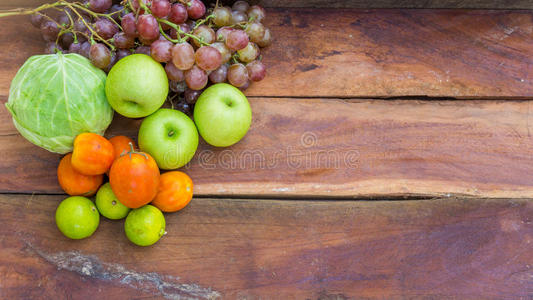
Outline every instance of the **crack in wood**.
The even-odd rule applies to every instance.
[[[178,277],[166,275],[161,275],[155,272],[148,272],[146,273],[130,270],[119,264],[109,263],[102,262],[97,256],[84,254],[78,251],[72,251],[52,253],[48,253],[36,247],[31,243],[26,241],[27,246],[45,260],[55,266],[60,270],[66,270],[75,272],[82,276],[105,281],[109,281],[158,296],[162,296],[167,299],[177,300],[198,299],[220,299],[222,294],[209,288],[205,288],[196,284],[180,283]]]

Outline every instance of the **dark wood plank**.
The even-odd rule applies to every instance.
[[[335,1],[327,0],[250,0],[249,3],[261,5],[265,7],[280,7],[285,8],[289,7],[342,8],[440,8],[485,9],[533,9],[533,4],[528,0],[433,0],[426,0],[422,1],[418,0],[333,0]],[[44,3],[51,2],[46,0],[17,0],[16,3],[9,1],[4,1],[0,3],[0,7],[6,8],[31,7]],[[230,5],[236,1],[230,0],[219,0],[226,5]],[[205,3],[215,3],[215,0],[204,0]]]
[[[244,139],[233,147],[217,149],[202,142],[191,164],[183,169],[194,179],[196,195],[312,196],[341,197],[433,196],[462,195],[481,197],[533,197],[533,121],[529,121],[531,101],[466,101],[358,100],[282,99],[252,98],[251,103],[254,114],[251,129]],[[4,154],[0,158],[0,191],[7,192],[61,193],[55,177],[56,167],[60,157],[34,146],[19,136],[4,113],[0,119],[0,152]],[[140,120],[117,118],[108,132],[109,136],[125,134],[135,138]]]
[[[269,69],[267,78],[260,83],[254,84],[246,93],[253,96],[328,97],[370,97],[425,96],[469,98],[533,98],[533,41],[531,37],[533,25],[533,13],[529,11],[408,10],[378,10],[270,9],[267,24],[272,30],[277,42],[264,52],[264,60]],[[10,82],[18,69],[29,56],[40,53],[43,47],[38,32],[27,23],[27,17],[11,17],[0,20],[0,39],[8,42],[0,50],[0,97],[7,97]]]
[[[338,0],[334,1],[322,0],[261,0],[256,2],[267,7],[311,7],[334,8],[470,8],[493,9],[532,9],[533,5],[531,1],[525,0],[440,0],[426,0],[422,1],[416,0]]]
[[[533,202],[526,200],[462,200],[349,202],[194,199],[184,211],[166,216],[168,234],[153,247],[141,248],[128,243],[123,232],[123,222],[103,220],[93,237],[80,241],[66,240],[54,225],[54,211],[60,200],[61,196],[2,195],[0,199],[0,268],[1,296],[6,299],[43,297],[52,299],[110,297],[127,298],[193,296],[202,299],[219,295],[224,299],[350,299],[358,298],[422,299],[525,299],[533,293]]]

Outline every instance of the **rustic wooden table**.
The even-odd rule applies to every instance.
[[[329,6],[328,1],[268,1],[268,22],[276,41],[264,54],[269,76],[246,91],[254,111],[252,128],[243,141],[229,149],[215,149],[202,142],[194,161],[184,170],[195,180],[195,198],[185,210],[167,216],[167,235],[153,247],[143,248],[130,244],[124,235],[122,221],[102,220],[98,230],[89,240],[68,241],[55,227],[54,210],[63,198],[55,173],[60,156],[35,147],[18,134],[5,107],[0,109],[0,298],[93,299],[107,298],[232,299],[340,299],[366,298],[395,299],[415,298],[532,299],[533,290],[533,122],[529,120],[533,89],[533,10],[508,10],[360,9],[370,2],[373,7],[411,7],[528,8],[529,1],[428,1],[423,5],[410,1],[334,1],[331,5],[344,9],[280,8],[275,6]],[[43,52],[39,32],[23,17],[0,18],[0,100],[5,104],[11,79],[27,57]],[[140,121],[116,117],[107,135],[125,134],[135,138]],[[0,8],[37,5],[43,0],[24,0],[16,4],[3,0]]]

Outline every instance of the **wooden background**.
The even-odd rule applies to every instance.
[[[184,211],[166,215],[168,234],[153,247],[141,248],[130,244],[124,236],[122,221],[103,220],[93,237],[78,242],[65,239],[55,227],[53,215],[58,204],[64,197],[54,176],[60,156],[35,147],[18,134],[5,107],[0,108],[0,221],[0,298],[92,299],[96,298],[241,299],[528,299],[533,297],[533,147],[530,106],[533,95],[533,11],[513,9],[532,8],[529,1],[270,1],[262,2],[269,7],[267,24],[275,36],[275,43],[264,52],[269,76],[246,91],[254,111],[251,131],[238,145],[218,150],[201,142],[199,152],[185,170],[195,182],[195,198]],[[10,80],[28,57],[42,52],[43,42],[24,16],[0,19],[0,102],[7,102]],[[140,121],[116,117],[107,135],[125,134],[135,138]],[[23,0],[16,5],[33,7],[44,0]],[[358,9],[360,8],[452,8],[448,9]],[[0,1],[0,8],[14,7],[14,2]],[[499,10],[467,10],[454,8],[491,8]],[[316,7],[351,7],[347,9],[324,9]]]

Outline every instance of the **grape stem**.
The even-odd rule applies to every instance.
[[[5,10],[2,12],[0,12],[0,17],[14,16],[17,15],[30,15],[36,13],[41,10],[52,8],[58,6],[59,6],[63,3],[57,2],[56,3],[46,4],[44,4],[38,7],[39,8],[32,9],[18,8],[9,10]]]
[[[203,19],[196,23],[193,29],[199,28],[198,27],[206,22],[210,19],[214,17],[214,15],[212,14],[208,16],[204,19]]]
[[[76,2],[72,3],[62,0],[60,0],[54,3],[45,4],[33,9],[18,8],[4,11],[0,12],[0,17],[12,16],[19,15],[24,15],[39,14],[45,16],[52,21],[61,29],[56,42],[62,34],[70,32],[77,33],[70,28],[66,28],[51,18],[45,15],[40,13],[40,11],[48,9],[55,8],[59,10],[58,6],[68,7],[77,15],[92,34],[104,43],[112,49],[110,50],[115,50],[115,47],[110,43],[93,30],[93,29],[85,20],[78,11],[77,9],[83,10],[83,11],[88,13],[95,17],[105,17],[109,19],[113,22],[122,30],[122,27],[110,16],[121,11],[119,11],[109,14],[104,14],[96,13],[90,10],[81,4]],[[68,12],[66,13],[73,25],[74,23]]]
[[[162,35],[168,40],[171,42],[176,43],[181,43],[184,41],[181,38],[177,39],[173,39],[166,34],[162,28],[161,24],[159,23],[158,22],[159,28],[159,30]]]
[[[210,44],[208,43],[207,43],[200,38],[192,34],[187,33],[182,30],[179,26],[167,20],[159,18],[157,18],[157,20],[158,22],[166,24],[173,28],[178,32],[180,36],[184,36],[189,37],[196,40],[197,41],[202,45],[208,46]],[[183,39],[181,39],[181,42],[183,42]],[[173,41],[170,39],[169,39],[169,40]]]
[[[109,47],[110,47],[113,52],[115,49],[115,47],[113,45],[103,38],[90,26],[76,9],[74,9],[71,3],[65,2],[65,6],[69,7],[78,17],[84,24],[92,34],[92,35],[97,37],[99,39]],[[91,41],[94,42],[93,38],[91,36]]]

